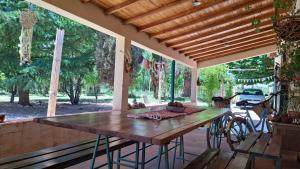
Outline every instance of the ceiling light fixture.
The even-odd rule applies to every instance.
[[[194,7],[198,6],[202,5],[201,4],[200,0],[193,0],[192,4],[193,4]]]

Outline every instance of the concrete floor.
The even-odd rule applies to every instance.
[[[205,129],[204,128],[195,130],[184,136],[185,146],[185,150],[186,152],[190,152],[196,154],[201,154],[207,148],[206,141]],[[288,155],[284,155],[283,158],[283,169],[300,169],[300,163],[297,163],[296,156],[290,154]],[[256,169],[273,169],[274,165],[273,161],[261,159],[257,159],[256,164]],[[153,146],[149,148],[148,148],[146,152],[146,159],[148,159],[156,155],[158,148],[157,146]],[[71,169],[82,169],[89,168],[90,161],[85,162],[72,167],[69,168]],[[188,163],[187,161],[184,165],[181,160],[176,160],[176,162],[175,169],[183,169]],[[157,161],[153,159],[153,161],[147,164],[145,168],[147,169],[151,169],[156,168]],[[221,150],[226,151],[230,151],[230,150],[227,144],[226,140],[222,140]],[[98,157],[96,163],[98,164],[102,164],[106,161],[106,157]],[[135,149],[135,146],[130,146],[121,151],[124,153],[132,151]],[[171,164],[173,159],[173,155],[174,151],[172,150],[169,154],[169,163]],[[186,154],[186,159],[191,160],[196,157]],[[163,169],[165,165],[164,162],[164,158],[162,158],[161,164],[161,168]],[[134,154],[133,156],[132,154],[131,159],[134,158]],[[128,167],[120,167],[124,169]],[[116,168],[116,166],[113,167]],[[105,168],[107,167],[102,167]]]

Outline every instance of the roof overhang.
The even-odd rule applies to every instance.
[[[144,48],[152,52],[169,59],[173,59],[180,63],[185,65],[189,67],[195,68],[198,64],[193,60],[188,58],[176,51],[169,47],[166,47],[163,43],[159,43],[157,39],[151,38],[144,32],[140,32],[134,27],[130,25],[124,25],[121,20],[114,16],[105,14],[104,10],[94,5],[88,3],[83,5],[83,3],[79,0],[26,0],[29,2],[54,12],[58,14],[71,19],[94,29],[118,38],[127,38],[133,41],[133,45]]]

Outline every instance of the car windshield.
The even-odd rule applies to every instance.
[[[263,95],[263,92],[261,90],[257,89],[248,89],[244,90],[242,94],[245,95]]]

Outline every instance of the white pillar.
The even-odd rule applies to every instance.
[[[128,56],[131,57],[131,40],[123,37],[117,37],[116,39],[116,43],[115,64],[114,81],[113,102],[113,112],[117,112],[126,114],[128,110],[128,96],[129,78],[129,74],[125,69],[126,55],[130,55]]]
[[[191,71],[192,71],[191,86],[191,102],[196,104],[197,102],[197,85],[198,73],[197,68],[192,68]]]
[[[300,0],[297,0],[296,5],[296,10],[300,10]]]

